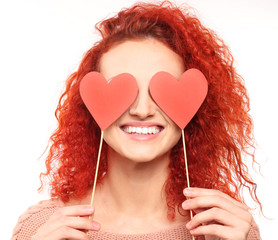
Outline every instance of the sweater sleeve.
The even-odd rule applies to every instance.
[[[247,240],[261,240],[261,238],[259,228],[257,224],[256,225],[255,221],[253,221],[251,227],[251,228],[248,234]]]
[[[50,199],[52,200],[48,200],[42,201],[35,205],[27,209],[27,211],[20,216],[16,225],[13,231],[13,232],[11,240],[30,240],[30,239],[36,232],[38,228],[44,224],[55,211],[59,208],[61,204],[58,200],[54,199]]]

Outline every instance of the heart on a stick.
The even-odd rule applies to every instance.
[[[138,88],[137,83],[135,79],[131,74],[125,73],[120,74],[112,78],[112,80],[108,82],[101,73],[97,72],[90,72],[84,76],[80,83],[80,93],[81,97],[87,108],[101,129],[104,130],[108,127],[123,114],[134,101],[136,97],[138,92]]]
[[[183,73],[181,77],[177,80],[174,76],[167,72],[159,72],[153,76],[150,82],[150,92],[152,97],[157,104],[182,130],[187,125],[196,113],[200,107],[204,100],[207,94],[208,88],[208,84],[206,79],[202,72],[197,69],[192,68]]]

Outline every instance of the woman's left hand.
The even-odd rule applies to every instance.
[[[183,192],[188,199],[182,203],[182,208],[186,210],[193,210],[196,214],[186,226],[192,235],[198,236],[199,235],[204,235],[206,240],[215,239],[215,237],[225,240],[246,240],[253,219],[251,214],[250,214],[246,205],[237,201],[226,194],[217,190],[198,188],[186,188]]]

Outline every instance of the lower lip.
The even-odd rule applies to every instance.
[[[158,137],[163,130],[162,129],[159,133],[153,134],[130,134],[122,130],[121,130],[124,134],[130,138],[130,139],[138,141],[149,141],[154,139]]]

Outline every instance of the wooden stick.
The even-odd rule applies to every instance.
[[[185,165],[186,173],[187,183],[187,187],[190,188],[189,175],[187,160],[186,148],[185,144],[184,129],[182,129],[182,137],[183,145],[184,153]],[[193,217],[193,213],[191,209],[190,211],[190,217],[191,221]],[[192,236],[192,239],[195,240],[195,236]]]
[[[98,153],[97,162],[95,173],[93,188],[93,191],[92,192],[90,205],[93,207],[93,203],[94,199],[95,191],[97,180],[99,165],[101,152],[103,140],[103,132],[101,129],[101,135],[99,149]],[[86,234],[87,234],[88,237],[89,235],[89,229]],[[91,216],[90,214],[89,219],[91,219],[92,215]]]
[[[93,188],[91,199],[91,201],[90,205],[93,206],[94,197],[95,193],[95,191],[97,180],[99,165],[101,152],[103,140],[103,132],[101,129],[101,135],[99,148],[97,162],[95,173],[94,183]]]

